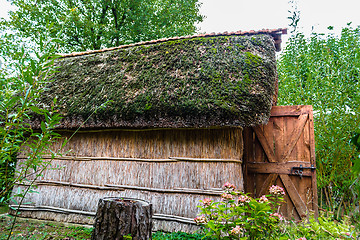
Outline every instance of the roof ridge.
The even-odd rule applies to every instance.
[[[101,49],[97,50],[92,50],[81,52],[75,52],[67,54],[58,54],[64,58],[69,57],[73,57],[92,54],[105,52],[110,51],[137,46],[154,44],[164,42],[183,39],[188,39],[204,37],[225,36],[248,36],[253,35],[266,34],[270,35],[274,38],[277,51],[280,51],[281,37],[282,34],[287,34],[287,28],[280,28],[276,29],[264,29],[256,31],[255,30],[243,31],[240,30],[235,32],[228,32],[226,31],[222,33],[214,33],[216,32],[202,34],[185,36],[166,38],[135,43],[108,48]]]

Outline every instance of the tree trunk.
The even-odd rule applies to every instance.
[[[108,197],[110,198],[104,198],[99,200],[98,208],[97,210],[92,237],[92,240],[103,240],[107,239],[112,240],[128,239],[123,237],[130,234],[133,240],[146,240],[151,239],[152,227],[152,204],[143,200],[127,198]]]

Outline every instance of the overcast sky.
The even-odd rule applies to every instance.
[[[201,0],[202,4],[201,11],[207,18],[199,26],[202,32],[218,32],[244,30],[258,30],[264,28],[285,28],[289,23],[288,17],[290,16],[289,11],[291,7],[287,0],[209,0]],[[298,0],[298,8],[301,13],[300,25],[305,32],[310,32],[313,26],[317,32],[326,31],[328,26],[333,26],[339,30],[349,22],[353,22],[354,26],[360,25],[360,0]]]
[[[199,0],[202,2],[201,13],[206,16],[205,20],[199,25],[200,31],[209,33],[214,32],[219,32],[245,30],[259,30],[265,28],[285,28],[289,23],[287,17],[291,16],[288,12],[290,5],[287,0]],[[300,25],[305,33],[310,33],[313,26],[317,32],[325,32],[328,26],[334,26],[337,32],[349,22],[353,22],[353,26],[360,26],[360,0],[298,0],[298,8],[301,13]],[[10,6],[6,0],[0,0],[0,17],[5,17]]]

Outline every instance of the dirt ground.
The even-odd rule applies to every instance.
[[[57,239],[70,240],[91,239],[92,226],[88,226],[75,224],[61,223],[50,221],[37,220],[31,219],[17,218],[14,229],[12,230],[10,239],[25,239],[29,240],[52,239],[56,240]],[[5,214],[0,215],[0,239],[7,239],[14,218],[10,216],[5,213]]]

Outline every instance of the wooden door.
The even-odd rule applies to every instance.
[[[274,106],[271,112],[271,116],[268,124],[252,128],[248,128],[244,130],[244,180],[246,192],[252,193],[254,197],[259,197],[264,194],[268,194],[268,190],[271,185],[278,185],[284,188],[286,192],[285,201],[287,202],[281,207],[281,211],[286,217],[296,219],[301,219],[308,216],[309,211],[313,210],[316,217],[318,213],[316,179],[316,172],[314,135],[312,106]]]

